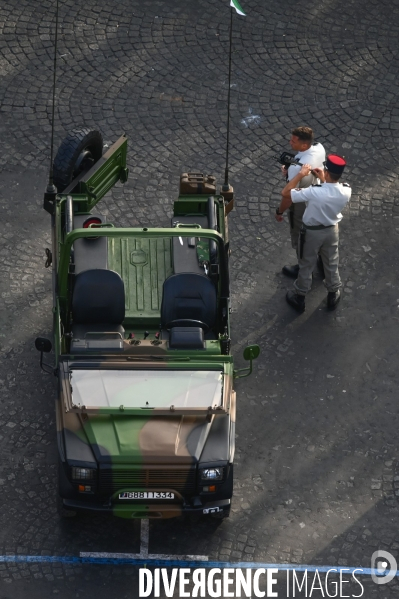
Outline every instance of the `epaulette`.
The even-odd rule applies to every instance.
[[[350,184],[346,183],[343,183],[343,186],[347,187],[351,187]]]
[[[319,142],[316,142],[312,144],[314,146],[319,145]]]
[[[319,184],[312,184],[312,187],[320,187],[323,185]]]

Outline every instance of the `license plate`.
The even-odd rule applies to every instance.
[[[119,499],[122,500],[146,499],[168,499],[166,500],[174,499],[174,493],[168,492],[124,492],[119,494]]]
[[[203,514],[209,514],[221,512],[223,511],[223,508],[215,507],[211,508],[207,508],[203,509]]]

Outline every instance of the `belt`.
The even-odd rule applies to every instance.
[[[304,227],[308,230],[320,230],[333,227],[335,226],[335,224],[331,225],[326,225],[328,226],[322,225],[311,226],[304,224]]]

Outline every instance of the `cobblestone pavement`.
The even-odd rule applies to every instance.
[[[238,365],[244,344],[257,341],[263,349],[252,378],[237,383],[238,403],[236,487],[231,518],[225,522],[176,520],[150,522],[150,553],[203,554],[217,560],[369,567],[371,554],[380,548],[399,556],[398,510],[399,482],[397,389],[399,376],[397,349],[399,325],[399,294],[397,272],[399,217],[398,173],[399,169],[398,0],[297,0],[245,0],[246,18],[234,18],[234,47],[231,102],[231,179],[238,199],[230,220],[234,344]],[[0,162],[1,260],[0,399],[0,554],[78,556],[80,551],[138,552],[139,524],[93,516],[60,522],[56,510],[56,453],[52,379],[41,373],[33,341],[36,335],[50,335],[50,273],[44,269],[44,248],[49,245],[49,217],[41,208],[49,161],[54,1],[9,0],[0,4]],[[100,129],[109,144],[125,131],[129,138],[129,182],[114,189],[106,204],[110,220],[127,226],[167,224],[180,173],[192,169],[223,177],[225,151],[229,8],[227,0],[143,1],[61,0],[55,144],[72,128],[81,125]],[[354,192],[341,227],[341,273],[344,284],[343,300],[335,313],[326,313],[323,283],[316,277],[305,314],[297,316],[283,300],[290,283],[281,273],[281,266],[294,260],[286,226],[276,224],[273,215],[283,183],[272,155],[288,148],[289,129],[300,124],[310,125],[329,152],[344,153],[349,165],[346,176]],[[137,567],[0,563],[0,597],[137,597]],[[365,597],[385,599],[399,596],[398,580],[380,587],[365,579]]]

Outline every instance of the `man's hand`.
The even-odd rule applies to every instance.
[[[299,173],[301,176],[301,178],[306,176],[309,175],[312,170],[316,170],[312,168],[309,164],[304,164],[306,165],[302,165],[302,166]]]
[[[284,219],[283,215],[281,215],[275,214],[275,218],[277,222],[283,222],[284,220]]]
[[[324,169],[316,167],[312,169],[315,176],[323,182],[325,182]]]
[[[281,193],[282,199],[280,206],[282,212],[289,208],[292,203],[291,196],[291,191],[299,186],[300,181],[312,171],[312,167],[308,164],[304,164],[306,165],[302,165],[298,173],[289,181],[287,183]]]
[[[281,172],[284,178],[287,178],[288,171],[288,167],[287,169],[283,164],[281,167]]]

